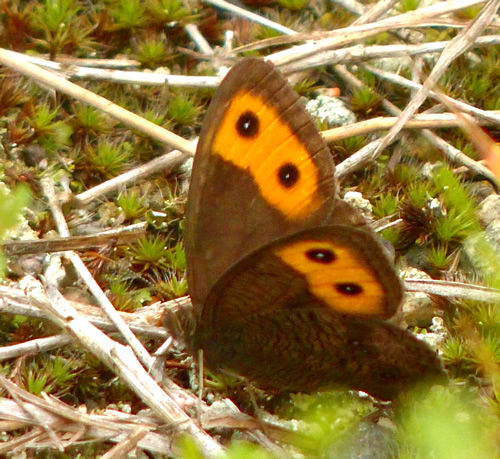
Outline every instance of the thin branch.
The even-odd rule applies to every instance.
[[[110,244],[117,245],[125,244],[127,242],[133,241],[146,234],[147,223],[143,222],[125,227],[120,227],[107,230],[93,234],[79,236],[59,237],[50,239],[34,240],[24,240],[0,242],[0,246],[7,256],[12,256],[56,252],[60,252],[70,250],[85,250]]]
[[[170,424],[177,426],[177,434],[184,432],[195,437],[204,454],[211,456],[216,453],[220,453],[222,448],[214,439],[199,429],[179,407],[175,402],[152,378],[145,370],[129,347],[124,346],[110,339],[78,314],[78,312],[62,296],[57,290],[56,286],[49,282],[46,296],[41,288],[32,288],[29,294],[31,302],[42,310],[57,324],[78,338],[79,342],[87,348],[119,376],[161,419]]]
[[[371,5],[371,7],[367,8],[363,14],[350,25],[359,25],[368,23],[372,23],[382,16],[388,13],[395,5],[399,3],[399,0],[382,0],[375,3]]]
[[[471,47],[476,45],[477,40],[479,36],[489,24],[492,20],[498,8],[499,0],[489,0],[486,5],[475,20],[465,29],[447,44],[423,86],[412,99],[401,115],[400,119],[389,131],[378,148],[381,151],[391,143],[407,121],[416,111],[426,99],[430,90],[444,73],[451,62]]]
[[[151,338],[164,339],[168,337],[168,334],[164,327],[152,325],[160,323],[165,308],[173,307],[190,300],[186,297],[160,305],[158,304],[144,307],[133,313],[119,312],[120,315],[134,333]],[[0,313],[4,314],[19,315],[30,317],[47,318],[40,310],[29,303],[25,288],[16,288],[0,286]],[[100,329],[109,333],[118,331],[116,327],[100,308],[90,304],[73,301],[69,301],[72,306],[87,320]],[[33,280],[26,282],[29,278],[27,275],[22,282],[28,289],[32,284]],[[33,350],[37,349],[35,344]],[[17,349],[12,346],[10,349]],[[5,355],[0,352],[1,356]],[[21,344],[14,346],[21,346]]]
[[[61,92],[70,96],[81,102],[88,104],[98,109],[128,126],[141,132],[152,138],[164,143],[189,155],[193,155],[194,151],[192,143],[177,135],[119,106],[104,98],[68,81],[54,73],[43,69],[23,59],[23,55],[15,52],[0,48],[0,63],[22,74],[30,77],[38,83]]]
[[[62,445],[52,429],[45,420],[30,404],[25,403],[19,395],[19,390],[16,385],[9,381],[2,375],[0,378],[0,386],[4,388],[18,404],[24,410],[30,415],[33,419],[37,423],[42,427],[59,451],[63,452],[64,449]]]
[[[446,95],[442,95],[447,101],[460,111],[477,117],[482,120],[489,121],[498,125],[500,125],[500,112],[496,111],[486,111]],[[412,90],[421,90],[422,85],[390,72],[385,71],[368,64],[362,64],[363,67],[375,75],[393,83]],[[438,101],[440,96],[435,91],[431,90],[428,95]]]
[[[367,24],[360,26],[355,26],[362,30],[372,29],[375,27],[381,32],[381,29],[390,30],[395,28],[403,24],[415,23],[455,12],[477,4],[484,3],[486,0],[460,0],[456,1],[440,2],[430,6],[384,19],[374,24]],[[272,54],[268,58],[278,65],[288,66],[296,68],[299,63],[293,66],[291,64],[295,61],[304,59],[312,55],[323,55],[323,52],[339,46],[339,40],[342,41],[342,37],[349,33],[345,28],[339,30],[334,36],[311,43],[296,46],[289,49]]]
[[[480,163],[475,161],[439,137],[431,131],[424,129],[422,133],[430,142],[442,151],[447,158],[452,161],[466,166],[477,174],[482,175],[493,184],[496,184],[496,179],[493,173]],[[342,177],[349,174],[363,166],[368,162],[377,158],[383,150],[380,149],[381,139],[371,143],[352,155],[337,167],[336,171],[336,175]],[[338,75],[351,85],[357,88],[364,86],[362,82],[357,78],[342,65],[337,65],[335,68]],[[388,100],[383,100],[382,105],[389,113],[400,116],[401,110]]]
[[[397,122],[398,117],[379,117],[323,131],[321,133],[327,142],[331,142],[336,141],[354,136],[365,135],[375,132],[388,129]],[[461,127],[461,122],[453,113],[444,113],[442,114],[422,114],[416,115],[404,125],[404,129],[422,129],[426,128],[435,129],[454,127]],[[491,125],[491,122],[483,122],[482,125]],[[500,112],[488,112],[500,116]]]
[[[214,54],[214,52],[209,43],[201,33],[197,25],[193,24],[188,24],[183,27],[189,37],[196,45],[200,52],[206,55],[210,56]]]
[[[409,16],[405,16],[403,19],[401,15],[396,17],[402,19],[395,23],[388,24],[380,22],[352,25],[343,28],[327,31],[315,31],[303,33],[299,33],[291,36],[282,36],[270,38],[247,44],[231,50],[232,55],[241,53],[247,51],[253,51],[271,47],[281,46],[301,42],[309,42],[308,46],[298,50],[301,54],[308,47],[318,46],[314,44],[329,39],[330,41],[325,49],[331,49],[346,45],[378,34],[385,31],[395,31],[400,29],[417,28],[456,28],[461,29],[466,26],[461,22],[449,19],[420,19],[416,20]],[[279,65],[278,58],[279,54],[275,53],[271,59]],[[297,52],[296,48],[293,54]]]
[[[243,17],[251,21],[255,22],[259,24],[277,31],[285,35],[292,35],[296,34],[296,32],[280,24],[275,22],[230,3],[229,3],[224,0],[206,0],[206,2],[218,8],[220,8],[233,13],[237,16]]]
[[[65,257],[70,260],[80,277],[87,286],[105,312],[146,367],[149,369],[152,363],[152,358],[142,344],[132,332],[125,322],[120,316],[91,274],[82,260],[76,253],[70,251],[65,253]],[[42,182],[42,188],[48,200],[50,209],[59,232],[64,237],[69,237],[69,231],[61,209],[56,199],[53,186],[46,177]]]
[[[119,459],[123,458],[133,451],[141,440],[145,437],[148,432],[148,429],[144,427],[137,427],[137,428],[106,453],[101,456],[100,455],[101,459]]]
[[[107,410],[102,413],[88,415],[77,409],[63,403],[51,397],[40,398],[26,392],[0,376],[3,384],[8,384],[25,402],[51,429],[65,436],[65,446],[71,445],[75,440],[67,442],[67,434],[74,434],[83,431],[86,439],[90,438],[99,441],[111,441],[117,443],[138,427],[142,426],[151,430],[159,427],[157,421],[153,418],[148,418],[144,416],[131,415],[111,410]],[[11,430],[21,427],[29,428],[35,425],[24,410],[13,400],[0,397],[0,419],[9,419],[20,427],[9,428],[3,430]],[[160,434],[149,431],[137,446],[148,451],[164,454],[172,454],[170,435]],[[17,445],[29,443],[33,447],[42,446],[34,441],[36,436],[30,439],[25,437],[23,442],[15,444],[11,441],[2,443],[0,453],[12,452]]]
[[[73,197],[71,202],[78,206],[84,206],[95,200],[112,193],[130,184],[154,174],[165,170],[174,169],[184,162],[188,159],[187,155],[179,151],[175,150],[150,161],[146,163],[98,185]],[[194,152],[194,144],[191,144],[191,145]]]
[[[356,45],[351,47],[334,50],[330,50],[319,52],[314,51],[307,56],[288,64],[281,66],[281,70],[286,74],[293,73],[325,65],[346,64],[387,57],[402,57],[442,52],[450,42],[428,42],[420,44],[376,45],[372,46]],[[496,35],[487,35],[489,36],[479,37],[471,46],[476,47],[491,46],[500,44],[500,36]],[[272,54],[266,58],[276,64],[277,63]],[[310,46],[314,49],[314,45]]]
[[[496,303],[500,302],[500,291],[496,289],[481,286],[449,281],[423,279],[419,280],[415,279],[412,280],[408,279],[404,281],[406,290],[410,292],[422,292],[427,294],[443,296],[449,298],[461,298],[473,301],[492,302]]]
[[[137,68],[141,67],[141,63],[136,60],[124,57],[111,59],[101,58],[81,58],[70,56],[59,55],[55,57],[55,62],[64,64],[68,66],[76,65],[80,66],[89,67],[116,69]],[[38,57],[42,57],[46,60],[50,60],[50,55],[46,54],[47,55],[38,55]]]
[[[73,337],[69,335],[58,335],[50,337],[35,339],[18,344],[0,347],[0,362],[3,361],[21,357],[21,356],[38,354],[59,348],[68,345],[73,341]]]

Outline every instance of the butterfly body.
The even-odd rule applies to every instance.
[[[393,398],[401,389],[414,383],[423,376],[441,376],[442,368],[436,354],[426,345],[404,330],[385,322],[397,311],[402,295],[401,283],[377,236],[368,229],[363,219],[349,206],[338,198],[333,163],[329,150],[295,92],[273,65],[256,59],[245,59],[231,70],[222,83],[210,107],[202,130],[194,163],[187,208],[185,241],[190,292],[194,310],[187,341],[192,352],[202,349],[207,367],[245,377],[264,387],[296,391],[309,391],[340,386],[362,390],[382,399]]]

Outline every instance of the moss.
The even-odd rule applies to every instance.
[[[39,190],[43,176],[55,178],[77,194],[165,153],[165,145],[119,123],[95,109],[38,86],[31,81],[3,68],[0,73],[0,183],[11,190],[0,197],[1,239],[25,215],[25,221],[40,239],[54,231],[55,225]],[[234,47],[280,35],[276,31],[215,11],[203,3],[174,0],[10,0],[0,4],[0,46],[32,54],[43,53],[54,59],[65,57],[111,58],[126,57],[137,60],[141,67],[153,70],[166,65],[174,74],[216,75],[216,65],[201,63],[182,25],[194,22],[214,47],[223,45],[223,30],[235,30]],[[476,199],[471,190],[471,179],[443,161],[441,152],[419,133],[406,131],[404,143],[387,148],[383,155],[343,181],[341,190],[360,189],[373,204],[375,217],[394,216],[402,219],[398,226],[384,230],[382,235],[396,246],[399,265],[418,264],[436,279],[455,278],[500,288],[500,261],[483,234],[476,218]],[[146,236],[129,245],[107,246],[80,253],[88,267],[118,309],[132,312],[153,301],[175,298],[187,294],[186,261],[182,243],[185,201],[185,177],[176,171],[165,171],[78,209],[65,205],[65,216],[75,234],[86,226],[99,229],[140,222],[149,224]],[[398,457],[430,456],[427,438],[438,444],[432,455],[444,445],[454,450],[453,428],[466,439],[475,436],[490,444],[488,420],[500,414],[500,395],[497,385],[500,360],[499,307],[493,304],[440,299],[440,312],[450,333],[441,350],[452,380],[474,394],[465,406],[448,394],[442,394],[443,404],[422,397],[409,404],[408,420],[395,418],[403,439],[398,444]],[[34,393],[49,392],[76,406],[86,404],[92,409],[122,402],[131,403],[134,413],[145,407],[109,369],[85,352],[72,346],[17,362],[12,360],[2,365],[1,372],[9,375],[17,368],[20,383]],[[77,83],[140,115],[187,138],[194,138],[199,132],[204,110],[215,92],[211,89],[183,89],[81,80]],[[293,395],[295,407],[277,402],[268,392],[257,392],[258,402],[285,417],[302,416],[311,426],[312,436],[299,440],[307,454],[324,454],[332,444],[340,443],[361,418],[381,407],[355,394],[341,392],[315,402],[309,396]],[[438,83],[444,92],[483,109],[500,110],[499,47],[483,46],[454,61]],[[252,6],[261,14],[301,32],[332,29],[348,25],[357,17],[337,4],[321,0],[313,3],[284,1],[284,6]],[[383,97],[403,109],[411,92],[380,80],[353,64],[349,67],[366,87],[353,91],[343,83],[341,97],[365,119],[380,115]],[[6,346],[59,332],[58,327],[37,319],[6,315],[0,318],[0,341]],[[230,395],[251,411],[249,399],[240,380],[209,378],[206,386],[217,397]],[[339,79],[332,67],[325,65],[303,77],[297,91],[308,94]],[[336,162],[348,157],[374,139],[373,134],[343,140],[331,146]],[[454,128],[437,130],[438,135],[472,158],[477,159],[469,138]],[[445,41],[457,35],[457,29],[419,27],[422,41]],[[467,265],[463,253],[463,242],[478,235],[476,255],[490,270]],[[67,454],[93,457],[109,449],[110,443],[99,443],[66,450]],[[400,43],[401,37],[390,31],[359,41],[366,45]],[[229,455],[267,455],[251,446],[239,444],[231,447]],[[291,46],[282,44],[274,47],[245,51],[258,57]],[[474,6],[453,15],[465,19],[475,17],[482,6]],[[186,371],[171,370],[170,375],[186,386]],[[7,282],[19,279],[2,260]],[[419,4],[411,0],[400,3],[401,10],[409,11]],[[423,60],[422,75],[430,73],[432,61]],[[423,109],[434,109],[437,103],[429,99]],[[401,73],[410,78],[411,68],[401,68]],[[443,439],[434,438],[435,431],[444,431]],[[419,424],[419,419],[430,420],[430,427]],[[155,349],[159,344],[151,341],[145,344]],[[442,412],[431,411],[433,403]],[[468,419],[478,419],[476,427]]]

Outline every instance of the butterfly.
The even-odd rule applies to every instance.
[[[379,237],[370,230],[359,213],[339,198],[334,165],[329,149],[298,96],[272,63],[247,57],[232,67],[220,85],[205,117],[194,161],[186,211],[185,238],[188,284],[194,313],[190,321],[181,320],[185,340],[192,353],[203,350],[204,364],[213,371],[239,375],[264,388],[306,392],[340,387],[364,391],[382,400],[394,399],[401,391],[424,379],[441,380],[444,374],[440,359],[431,348],[408,332],[386,321],[397,313],[403,294],[402,284]]]

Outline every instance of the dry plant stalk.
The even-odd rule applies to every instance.
[[[194,403],[193,395],[184,392],[171,381],[164,381],[163,389],[157,382],[162,375],[155,372],[156,381],[145,369],[154,368],[155,361],[134,334],[166,338],[168,332],[156,325],[166,305],[154,305],[146,311],[130,314],[116,312],[76,253],[68,252],[63,255],[68,258],[101,304],[103,312],[81,304],[70,303],[59,292],[57,286],[57,269],[49,270],[44,287],[33,280],[29,292],[0,286],[0,312],[37,317],[50,318],[68,333],[1,348],[0,361],[58,348],[76,340],[105,362],[150,408],[155,416],[126,416],[109,410],[100,415],[82,413],[50,397],[34,397],[0,376],[0,384],[11,394],[12,400],[0,399],[0,428],[6,430],[37,426],[31,432],[0,446],[0,454],[22,445],[56,446],[60,449],[85,439],[110,440],[121,444],[102,457],[119,457],[136,446],[152,452],[176,454],[171,437],[185,431],[197,439],[203,453],[211,457],[223,448],[190,419],[178,405],[175,395]],[[350,7],[362,15],[349,27],[325,33],[302,34],[220,0],[209,0],[212,4],[279,31],[288,36],[264,41],[226,52],[227,59],[245,50],[294,43],[298,44],[267,57],[288,73],[327,64],[345,63],[396,55],[414,56],[440,52],[440,57],[433,71],[422,85],[365,65],[367,69],[381,77],[415,89],[416,94],[403,112],[386,100],[382,104],[394,116],[369,121],[324,132],[327,141],[392,128],[384,139],[376,139],[338,166],[336,174],[341,179],[377,156],[383,148],[393,142],[402,128],[419,129],[452,160],[492,180],[496,179],[483,165],[467,157],[428,129],[457,125],[461,122],[452,114],[414,114],[427,97],[439,97],[433,89],[435,82],[458,56],[475,46],[489,46],[500,43],[500,35],[479,36],[493,20],[499,1],[489,0],[476,20],[467,26],[442,16],[485,1],[465,0],[442,2],[416,11],[378,20],[394,6],[396,0],[382,0],[369,9],[354,1]],[[216,87],[220,77],[192,77],[121,70],[138,65],[135,61],[115,62],[77,62],[58,64],[0,49],[0,63],[34,79],[38,83],[69,95],[178,150],[165,155],[71,198],[70,202],[76,206],[84,206],[95,200],[166,168],[174,169],[195,153],[193,143],[151,123],[68,81],[66,77],[152,85],[167,84],[189,87]],[[419,28],[427,25],[444,25],[462,30],[454,40],[444,42],[382,46],[363,46],[359,41],[383,32]],[[489,288],[447,281],[407,280],[406,290],[488,302],[500,301],[500,292]],[[65,243],[64,250],[89,247],[99,235],[72,239],[52,185],[45,180],[44,189],[61,237],[55,244]],[[231,407],[226,415],[210,416],[208,408],[202,404],[202,426],[206,428],[223,427],[258,429],[261,425]],[[499,113],[481,110],[447,97],[450,105],[476,117],[480,123],[499,125]],[[34,250],[52,252],[54,241],[38,241],[27,248],[27,243],[12,243],[4,246],[13,253],[30,253]],[[194,24],[184,27],[202,54],[213,57],[214,51]],[[107,331],[119,330],[135,352],[109,338],[96,327]],[[336,70],[353,88],[361,85],[344,65],[337,65]],[[266,432],[270,438],[285,440],[290,433],[268,425]],[[192,307],[187,297],[171,303],[176,306]],[[164,434],[157,433],[165,422],[173,430]],[[116,232],[109,236],[117,240],[125,234]],[[258,441],[268,445],[269,438],[263,435]]]

